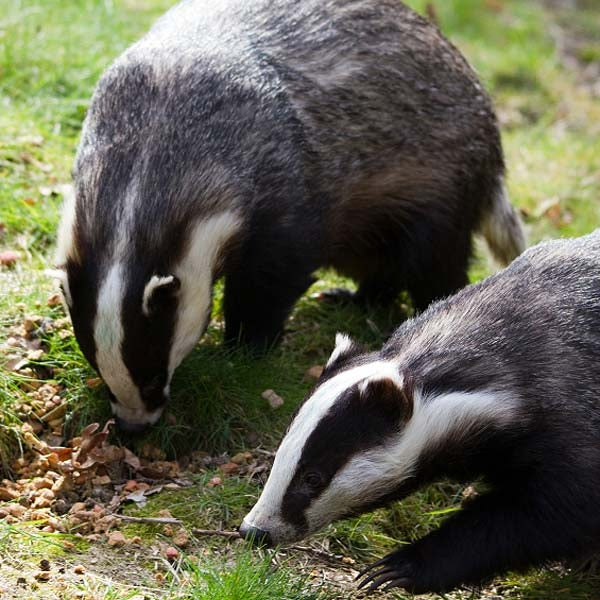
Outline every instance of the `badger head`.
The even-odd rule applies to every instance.
[[[464,439],[473,439],[491,423],[503,423],[512,413],[509,403],[499,401],[498,394],[491,392],[424,392],[422,385],[398,357],[392,360],[377,354],[363,354],[348,337],[338,334],[335,348],[315,389],[298,411],[278,449],[269,478],[257,503],[245,518],[240,528],[241,535],[257,543],[278,544],[293,542],[342,517],[360,514],[406,496],[433,477],[447,475],[435,469],[445,462],[439,451],[452,445],[458,456]]]
[[[413,406],[411,385],[394,364],[363,353],[348,337],[338,334],[335,348],[315,389],[296,414],[277,452],[271,473],[259,501],[245,519],[240,529],[242,535],[260,541],[276,544],[294,541],[341,517],[361,512],[383,500],[399,483],[397,468],[393,474],[387,471],[392,446],[396,444],[412,414]],[[405,473],[409,475],[411,464],[405,464]]]
[[[112,410],[123,429],[130,431],[139,431],[158,420],[168,398],[171,379],[175,369],[193,348],[206,328],[210,317],[212,284],[223,247],[239,227],[239,220],[234,214],[225,212],[202,220],[184,230],[183,240],[170,240],[170,247],[180,248],[178,253],[168,252],[157,253],[149,246],[146,256],[133,253],[124,236],[112,247],[90,249],[90,245],[81,240],[74,200],[66,199],[57,247],[57,275],[81,350],[109,387]],[[157,261],[153,257],[161,253],[166,259]]]

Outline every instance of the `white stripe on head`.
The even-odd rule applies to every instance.
[[[376,377],[389,377],[398,380],[397,364],[387,361],[374,361],[344,371],[325,381],[303,405],[294,419],[277,452],[269,478],[257,503],[245,519],[247,523],[269,531],[273,523],[284,529],[289,528],[279,517],[284,495],[292,479],[302,455],[305,444],[308,438],[345,390],[367,378]]]
[[[240,228],[242,223],[241,218],[233,212],[224,212],[198,222],[190,235],[186,254],[174,270],[174,274],[181,282],[177,320],[169,360],[169,379],[175,369],[183,359],[193,348],[205,330],[210,316],[212,284],[217,258],[221,249]]]
[[[416,389],[413,395],[413,415],[404,428],[384,445],[357,454],[337,473],[324,493],[311,504],[306,513],[310,531],[314,531],[331,522],[342,515],[373,502],[395,489],[404,481],[414,476],[419,459],[428,449],[437,445],[443,448],[443,441],[455,435],[458,439],[475,431],[482,430],[491,425],[507,425],[517,416],[516,401],[502,393],[492,391],[447,393],[436,397],[423,398]]]
[[[125,410],[133,414],[138,415],[137,419],[129,419],[139,421],[139,415],[143,415],[145,420],[146,410],[137,387],[133,381],[129,371],[123,361],[121,348],[124,334],[122,319],[122,307],[124,295],[124,271],[122,263],[115,263],[111,267],[99,290],[96,318],[94,324],[94,337],[96,348],[96,361],[102,377]]]

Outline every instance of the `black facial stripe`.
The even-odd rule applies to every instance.
[[[69,312],[73,325],[75,336],[82,352],[91,365],[97,370],[96,355],[96,345],[94,337],[94,325],[97,309],[97,300],[98,288],[97,283],[100,279],[100,274],[95,265],[89,264],[80,265],[68,260],[66,268],[69,281],[69,287],[72,299],[72,304],[69,308]]]
[[[139,272],[135,265],[130,265],[126,272],[127,289],[122,304],[122,316],[124,335],[122,343],[122,354],[123,360],[140,392],[143,402],[148,410],[153,410],[163,405],[165,400],[164,389],[167,383],[169,358],[177,318],[178,298],[175,294],[168,302],[161,303],[160,310],[148,317],[142,313],[142,297],[144,288],[153,273]]]
[[[310,504],[323,493],[337,473],[343,468],[354,455],[382,444],[391,435],[398,432],[401,425],[397,416],[390,413],[384,405],[381,411],[377,409],[376,399],[366,399],[360,395],[358,385],[354,385],[343,393],[307,439],[294,475],[284,495],[282,506],[282,517],[301,531],[307,529],[305,513]],[[304,482],[305,474],[318,471],[322,477],[322,485],[318,488],[312,488]],[[376,404],[366,404],[372,401]]]

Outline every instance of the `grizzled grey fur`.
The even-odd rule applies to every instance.
[[[240,528],[242,536],[273,543],[292,542],[342,516],[361,513],[401,499],[429,483],[445,478],[466,483],[483,478],[484,490],[428,535],[400,548],[365,570],[361,585],[372,588],[401,586],[414,593],[444,592],[463,584],[478,584],[510,570],[523,570],[553,561],[586,556],[600,551],[600,280],[600,232],[577,239],[546,242],[526,251],[503,271],[432,306],[421,315],[404,323],[378,352],[366,353],[342,337],[342,346],[330,359],[316,388],[299,411],[282,442],[263,494]],[[335,391],[330,399],[321,390]]]
[[[497,258],[507,263],[524,248],[521,226],[504,195],[504,165],[499,133],[491,102],[468,63],[436,27],[396,0],[224,0],[184,0],[158,21],[148,34],[116,60],[100,79],[88,112],[75,165],[76,199],[61,246],[75,332],[85,356],[96,365],[99,332],[116,344],[120,334],[107,334],[98,313],[99,290],[109,278],[104,299],[115,297],[115,310],[123,323],[122,360],[129,375],[120,376],[120,389],[137,389],[149,412],[163,406],[175,363],[168,366],[170,349],[177,341],[176,325],[184,309],[185,284],[173,275],[189,253],[197,224],[223,212],[236,217],[235,233],[219,241],[216,257],[202,278],[207,286],[224,274],[226,339],[263,347],[275,341],[294,302],[311,285],[315,269],[328,265],[359,281],[358,301],[388,302],[402,290],[409,290],[417,310],[465,285],[473,231],[482,230]],[[156,276],[157,302],[148,291],[151,278]],[[141,306],[157,306],[153,323]],[[196,334],[202,335],[209,317],[208,307]],[[133,384],[123,383],[130,374]]]

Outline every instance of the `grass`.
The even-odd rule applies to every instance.
[[[0,344],[25,315],[38,313],[55,319],[64,316],[61,307],[49,308],[45,302],[56,286],[43,272],[52,262],[52,250],[64,183],[68,183],[81,123],[97,77],[116,55],[146,30],[149,24],[171,4],[169,0],[0,0],[0,250],[17,250],[21,256],[14,269],[0,269]],[[551,237],[582,235],[600,225],[600,102],[593,95],[584,68],[600,58],[600,8],[592,1],[581,2],[576,10],[517,0],[451,0],[434,3],[441,28],[472,62],[495,101],[503,132],[511,198],[523,213],[531,243]],[[311,385],[303,376],[308,367],[325,362],[337,330],[347,331],[369,347],[376,347],[397,324],[406,308],[399,303],[391,310],[366,314],[352,307],[334,308],[317,303],[307,295],[298,302],[281,346],[260,360],[220,347],[222,288],[217,286],[212,326],[200,345],[178,370],[173,384],[172,418],[159,424],[140,444],[151,442],[173,457],[195,449],[236,452],[248,444],[274,448],[292,413]],[[207,541],[195,551],[201,560],[185,557],[169,576],[168,585],[158,590],[149,577],[147,597],[210,599],[332,599],[351,595],[352,584],[309,586],[307,577],[313,567],[294,554],[285,565],[219,541]],[[334,524],[313,540],[362,564],[436,527],[446,515],[445,510],[459,505],[461,488],[443,482],[387,509]],[[225,478],[223,486],[212,489],[205,486],[209,473],[198,478],[191,489],[154,495],[140,514],[153,515],[166,506],[190,527],[235,527],[259,494],[257,486],[237,477]],[[67,428],[72,435],[84,424],[110,416],[104,387],[89,388],[84,381],[95,376],[72,337],[63,338],[55,331],[43,336],[48,351],[35,367],[48,370],[63,386],[71,407]],[[598,598],[599,579],[544,569],[495,582],[496,595],[503,598]],[[19,451],[18,403],[24,399],[26,380],[0,368],[0,455],[5,471]],[[112,583],[108,576],[73,583],[74,589],[92,598],[134,598],[136,593],[119,574],[123,564],[134,565],[133,556],[118,555]],[[0,530],[0,555],[39,559],[47,539],[25,538],[13,527]],[[477,280],[491,272],[486,254],[479,251],[473,262],[470,279]],[[130,524],[125,530],[148,541],[161,538],[158,528]],[[259,394],[271,387],[286,400],[281,409],[271,410]],[[312,291],[347,283],[332,272],[323,272]],[[407,2],[422,13],[428,3],[424,0]],[[452,598],[480,596],[458,591]],[[389,597],[408,598],[401,592]]]

